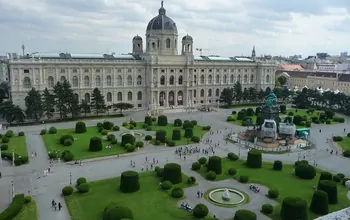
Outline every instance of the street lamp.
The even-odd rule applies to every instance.
[[[15,164],[15,156],[14,149],[12,149],[12,166],[16,165]]]
[[[14,198],[15,194],[14,181],[11,181],[11,188],[12,194],[12,198]]]
[[[0,162],[2,165],[2,157],[1,146],[0,149]]]
[[[69,176],[70,185],[72,185],[72,175],[70,171],[70,178]]]

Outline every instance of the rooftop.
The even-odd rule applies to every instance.
[[[129,54],[122,55],[110,54],[96,54],[98,53],[92,54],[80,54],[60,53],[31,53],[33,54],[28,54],[20,59],[29,59],[33,58],[38,59],[106,59],[115,60],[113,59],[120,60],[138,60],[142,59],[138,56]]]
[[[201,56],[197,57],[194,57],[194,60],[197,61],[205,61],[222,62],[254,62],[254,61],[248,58],[242,57],[229,57],[211,56]]]

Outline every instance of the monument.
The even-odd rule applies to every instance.
[[[223,200],[227,201],[231,199],[231,196],[229,190],[226,188],[223,193],[222,198]]]

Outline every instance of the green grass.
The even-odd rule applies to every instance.
[[[340,146],[344,151],[346,150],[350,150],[350,137],[344,136],[342,141],[338,142],[337,141],[338,146]]]
[[[65,150],[70,150],[73,154],[76,159],[84,159],[114,155],[126,153],[126,150],[120,146],[121,137],[116,137],[119,143],[108,149],[104,148],[111,143],[103,139],[101,134],[98,132],[97,127],[92,127],[87,127],[87,133],[77,134],[75,133],[75,129],[67,129],[57,130],[57,134],[48,134],[42,135],[47,151],[51,151],[58,150],[61,152]],[[89,152],[89,146],[90,138],[96,136],[102,138],[102,145],[103,147],[102,151],[96,152]],[[65,134],[70,134],[77,139],[71,146],[65,146],[61,145],[59,141],[61,136]]]
[[[32,200],[32,202],[27,204],[25,203],[21,211],[13,220],[36,220],[38,219],[38,215],[37,211],[36,202]]]
[[[15,153],[21,156],[28,156],[28,154],[26,142],[26,137],[24,136],[14,136],[10,139],[9,143],[4,143],[8,145],[8,150],[3,151],[1,152],[5,152],[12,153],[13,148],[15,152]]]
[[[248,175],[250,183],[255,183],[264,185],[271,189],[278,189],[280,197],[276,200],[280,203],[282,203],[284,197],[294,196],[299,197],[304,199],[310,204],[314,190],[312,186],[317,185],[319,177],[321,170],[317,170],[317,176],[312,180],[304,180],[297,178],[294,174],[294,167],[289,164],[283,164],[283,171],[276,171],[272,169],[272,163],[263,163],[263,167],[260,169],[252,169],[245,166],[241,160],[237,161],[232,161],[227,158],[223,158],[223,174],[217,176],[216,181],[233,178],[228,173],[228,169],[233,168],[237,169],[237,176],[244,175]],[[348,191],[344,186],[339,183],[338,186],[338,204],[334,205],[329,205],[329,212],[336,211],[350,206],[350,202],[346,196]],[[272,219],[276,220],[280,220],[279,213],[280,205],[278,205],[273,215],[271,215]],[[317,215],[309,211],[309,219],[313,219],[317,217]],[[199,171],[202,176],[205,176],[205,169],[203,166],[202,169]]]
[[[192,220],[193,218],[190,213],[179,208],[177,203],[181,200],[170,197],[170,190],[166,191],[159,189],[159,183],[160,179],[156,177],[155,172],[146,172],[140,174],[140,191],[133,193],[123,193],[119,191],[120,177],[116,178],[102,180],[89,183],[91,191],[86,194],[82,194],[74,193],[72,196],[64,197],[72,220],[92,220],[101,219],[101,216],[104,209],[110,202],[115,202],[131,209],[134,215],[134,219],[152,220],[156,219],[171,220],[187,219]],[[183,182],[174,186],[187,187],[191,186],[186,183],[188,177],[183,174]]]
[[[255,108],[261,105],[261,104],[254,103],[252,104],[245,104],[237,105],[233,105],[229,107],[230,109],[243,108]]]

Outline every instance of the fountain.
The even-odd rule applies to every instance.
[[[226,188],[222,195],[222,199],[226,201],[228,201],[232,198],[231,197],[229,190]]]
[[[221,188],[217,189],[209,190],[208,198],[215,204],[224,205],[228,206],[237,205],[242,203],[245,201],[245,197],[242,193],[237,190],[230,188]]]
[[[130,134],[133,136],[135,136],[134,131],[130,131]]]

